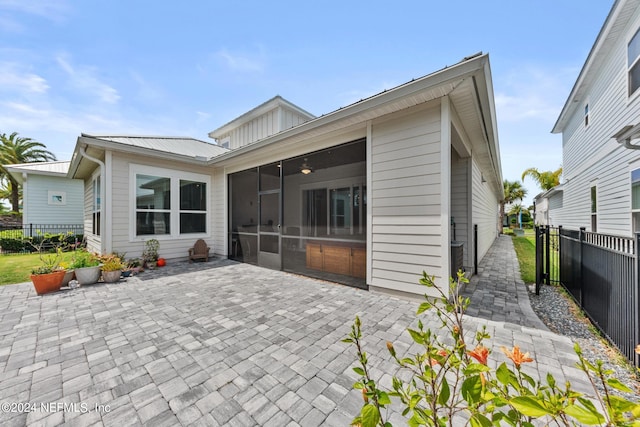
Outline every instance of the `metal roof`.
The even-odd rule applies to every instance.
[[[53,161],[51,162],[41,162],[5,165],[5,168],[14,178],[21,185],[23,181],[23,173],[42,175],[57,176],[65,177],[66,176],[70,166],[71,161]]]
[[[82,136],[140,148],[191,157],[200,157],[209,158],[223,154],[229,150],[222,147],[203,141],[188,137],[141,136],[127,135],[92,135],[83,133]]]

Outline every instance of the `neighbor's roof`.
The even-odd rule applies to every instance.
[[[51,162],[41,162],[5,165],[5,168],[14,178],[21,185],[23,181],[23,173],[32,174],[65,177],[70,167],[70,161],[53,161]]]
[[[598,74],[599,70],[603,65],[611,51],[612,47],[625,32],[628,22],[635,14],[640,4],[640,0],[616,0],[604,23],[572,89],[556,122],[551,132],[554,133],[562,133],[568,121],[576,108],[584,108],[583,102],[585,94],[590,88]]]

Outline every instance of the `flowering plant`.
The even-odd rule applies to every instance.
[[[483,343],[490,338],[485,327],[475,333],[473,343],[467,344],[468,335],[464,332],[463,317],[470,300],[459,295],[460,284],[468,281],[460,271],[456,281],[450,279],[450,297],[434,284],[434,278],[424,273],[419,283],[437,291],[439,296],[431,299],[427,297],[417,310],[418,315],[430,310],[435,312],[447,337],[442,338],[418,320],[416,329],[407,329],[413,341],[421,347],[421,351],[412,357],[400,357],[391,342],[387,342],[387,350],[402,371],[409,371],[408,380],[403,381],[397,376],[392,377],[392,390],[382,390],[371,374],[367,355],[362,346],[362,324],[357,316],[350,333],[343,341],[355,346],[359,364],[353,369],[360,377],[353,387],[362,391],[364,405],[351,424],[365,427],[392,426],[386,417],[393,398],[398,400],[404,409],[402,415],[408,418],[408,426],[423,426],[470,425],[476,427],[505,425],[530,427],[536,419],[548,425],[611,425],[640,426],[640,404],[615,395],[612,390],[633,393],[630,389],[612,376],[612,372],[604,369],[602,362],[592,364],[583,357],[580,347],[576,344],[574,348],[579,360],[577,366],[585,373],[595,392],[596,402],[571,388],[570,382],[561,387],[550,373],[542,382],[524,373],[521,365],[535,361],[527,353],[523,353],[518,346],[500,349],[515,367],[509,367],[504,361],[494,370],[489,365],[490,349]],[[600,384],[604,392],[598,390],[596,383]],[[635,350],[640,353],[640,344]]]

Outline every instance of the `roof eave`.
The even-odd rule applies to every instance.
[[[208,163],[212,165],[222,164],[231,159],[303,133],[320,128],[330,123],[357,115],[408,96],[432,89],[438,86],[443,86],[450,82],[466,77],[470,77],[479,72],[486,74],[488,63],[488,54],[483,54],[471,58],[464,61],[380,93],[363,100],[321,116],[292,128],[268,137],[251,144],[212,158]],[[495,107],[492,114],[492,125],[495,126]]]

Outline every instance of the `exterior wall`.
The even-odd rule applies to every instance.
[[[493,243],[498,235],[499,211],[499,197],[487,182],[482,182],[482,173],[476,161],[472,159],[472,210],[473,214],[472,223],[478,225],[478,262],[482,259]]]
[[[308,121],[308,118],[302,116],[291,110],[278,107],[242,125],[220,138],[221,141],[228,136],[230,139],[229,148],[232,149],[238,148],[275,134],[279,132],[293,127]]]
[[[84,181],[84,234],[87,244],[87,249],[92,252],[100,253],[102,252],[101,243],[101,236],[94,235],[92,232],[93,219],[92,218],[94,195],[92,178]]]
[[[451,216],[455,225],[455,234],[452,225],[451,236],[451,240],[464,243],[463,250],[463,264],[466,271],[472,271],[472,260],[470,256],[472,250],[469,237],[472,228],[469,223],[469,192],[470,158],[461,158],[453,149],[451,155]]]
[[[561,225],[558,221],[557,215],[562,212],[563,204],[563,192],[559,192],[552,195],[547,199],[548,203],[548,225],[554,226]]]
[[[547,197],[541,197],[535,199],[535,225],[546,225],[550,224],[549,219],[549,202]]]
[[[591,210],[590,189],[594,184],[597,188],[597,232],[627,236],[631,234],[631,199],[630,164],[640,159],[640,151],[625,149],[611,137],[624,126],[637,124],[640,113],[640,94],[636,92],[633,96],[628,97],[627,64],[627,43],[640,26],[640,9],[629,23],[623,35],[609,52],[604,64],[597,72],[593,82],[584,95],[582,105],[576,109],[563,130],[563,165],[565,182],[562,209],[558,210],[554,224],[574,229],[581,227],[591,230]],[[590,112],[588,126],[584,126],[584,106],[588,102]]]
[[[128,156],[113,152],[111,159],[112,172],[111,176],[112,200],[107,200],[103,202],[104,221],[111,220],[112,235],[111,250],[117,252],[126,252],[128,258],[141,256],[145,239],[156,238],[160,243],[159,255],[167,259],[187,259],[188,252],[200,235],[186,235],[176,238],[165,236],[137,236],[132,239],[130,227],[132,211],[135,207],[135,202],[132,198],[132,184],[130,178],[130,165],[141,165],[211,176],[211,181],[209,188],[209,207],[210,211],[207,236],[202,237],[212,249],[221,244],[213,241],[214,233],[214,213],[215,203],[224,203],[224,200],[214,200],[212,196],[215,180],[212,174],[212,169],[189,164],[182,165],[164,160]],[[108,206],[113,206],[110,216]]]
[[[372,183],[369,193],[369,206],[372,216],[372,245],[371,286],[404,292],[424,294],[425,288],[417,284],[423,271],[438,277],[448,277],[448,272],[442,270],[443,261],[441,207],[441,112],[439,102],[415,110],[410,113],[397,113],[373,122],[371,133],[371,164],[369,168]]]
[[[25,182],[24,209],[25,214],[22,221],[26,224],[83,224],[83,185],[82,180],[73,180],[63,177],[49,176],[33,174],[28,174],[27,179]],[[65,204],[55,204],[49,200],[49,191],[61,192],[65,193]]]

